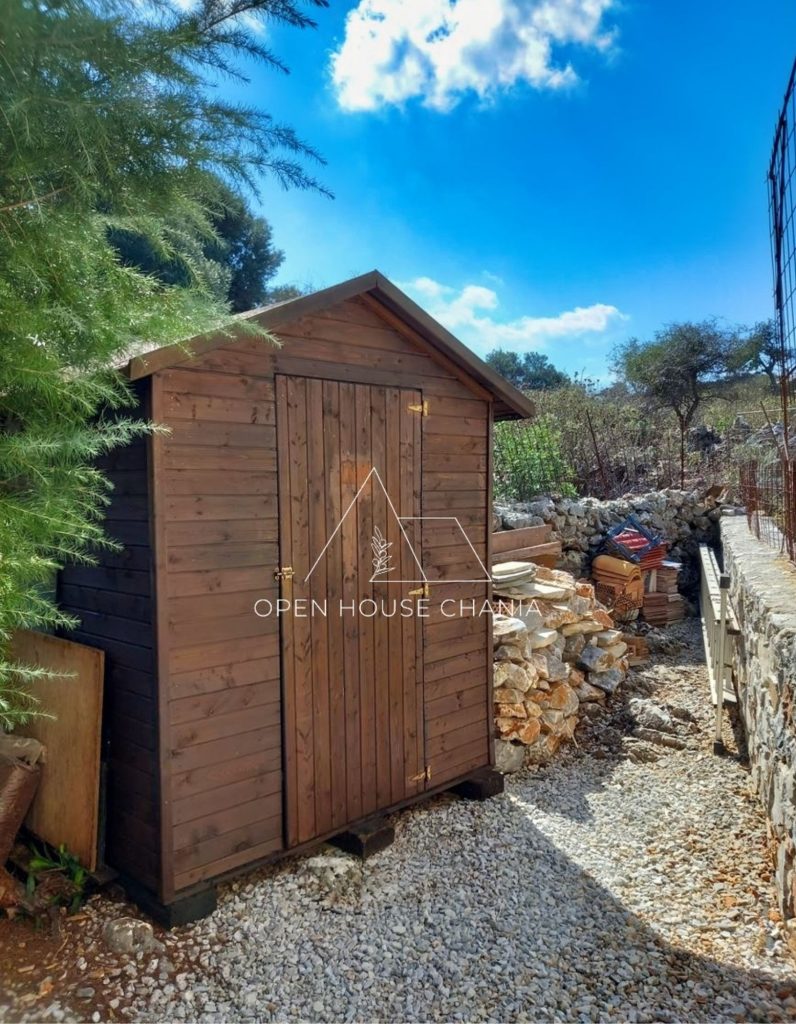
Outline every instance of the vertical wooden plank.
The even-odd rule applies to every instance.
[[[310,607],[308,625],[311,635],[311,705],[313,721],[314,793],[315,803],[315,834],[328,832],[332,826],[331,742],[330,731],[330,690],[328,644],[328,618],[320,611],[327,596],[327,581],[329,565],[329,550],[317,562],[310,579],[308,596],[313,603]],[[306,381],[307,421],[306,445],[307,449],[309,540],[309,565],[313,563],[327,543],[326,516],[327,503],[326,480],[329,468],[324,462],[325,449],[324,435],[327,424],[324,419],[323,382],[314,378]]]
[[[342,618],[345,706],[346,788],[349,821],[358,819],[363,813],[362,778],[362,756],[360,675],[358,649],[359,633],[359,619],[351,612],[343,609]],[[339,410],[340,416],[339,447],[341,509],[344,514],[350,507],[357,492],[357,449],[355,384],[339,383]],[[356,604],[359,595],[357,513],[355,506],[341,523],[341,542],[342,602],[349,607]]]
[[[327,553],[327,582],[328,616],[327,621],[329,704],[329,725],[331,741],[331,827],[344,826],[349,819],[347,815],[347,764],[345,684],[344,654],[343,650],[345,622],[340,613],[342,590],[342,536],[339,530]],[[340,385],[334,381],[324,381],[323,386],[323,428],[326,489],[325,511],[327,539],[338,529],[342,516],[341,500],[340,403]]]
[[[373,619],[357,615],[360,701],[360,724],[363,815],[378,809],[377,784],[374,648],[374,632]],[[356,571],[358,602],[373,600],[371,556],[371,543],[373,531],[372,477],[360,493],[356,507],[357,519],[357,567]],[[357,442],[356,457],[356,487],[361,488],[373,468],[370,388],[365,385],[355,385],[355,398]]]
[[[425,729],[424,645],[425,634],[424,623],[428,620],[420,618],[416,623],[415,634],[415,655],[416,729],[420,766],[418,770],[425,769],[430,762],[426,748]],[[422,488],[423,477],[422,464],[422,449],[424,417],[417,415],[412,418],[412,432],[414,459],[413,465],[414,469],[412,489],[413,514],[418,517],[415,539],[415,550],[420,558],[424,549],[423,527]],[[429,785],[428,779],[424,779],[418,784],[421,791]],[[422,404],[422,392],[418,397],[418,402]]]
[[[296,735],[296,760],[297,842],[306,840],[316,835],[315,820],[313,706],[313,690],[310,619],[293,613]],[[293,598],[307,600],[309,588],[304,581],[311,565],[309,539],[307,459],[307,394],[306,379],[290,377],[287,382],[290,459],[290,511],[293,527]]]
[[[373,585],[373,597],[379,608],[373,618],[373,654],[375,667],[373,685],[376,725],[376,765],[377,799],[379,807],[389,806],[391,799],[391,783],[390,778],[392,733],[390,715],[389,672],[389,623],[380,610],[383,602],[388,602],[390,597],[389,583],[376,581]],[[386,433],[386,388],[370,387],[372,464],[378,473],[382,485],[386,485],[387,440]],[[374,478],[372,489],[372,516],[371,539],[377,525],[385,536],[390,512],[384,488]],[[370,544],[367,562],[360,567],[370,579],[373,573],[373,550]]]
[[[492,569],[492,540],[493,478],[494,406],[491,400],[488,404],[487,472],[486,477],[487,485],[485,527],[485,548],[486,554],[484,565]],[[488,752],[489,764],[494,765],[495,748],[494,737],[495,729],[493,717],[493,628],[492,617],[488,616],[486,624],[487,636],[486,642],[487,656],[487,721],[489,725]],[[493,589],[491,578],[486,587],[487,600],[492,601]]]
[[[405,770],[405,739],[406,727],[404,716],[403,621],[398,610],[403,591],[412,588],[406,585],[391,584],[386,588],[390,615],[387,621],[388,643],[388,670],[387,675],[389,710],[391,801],[396,802],[404,798],[410,790]],[[401,415],[405,397],[398,389],[390,388],[386,390],[386,489],[398,516],[403,515],[401,439]],[[392,577],[405,580],[403,563],[406,559],[406,545],[397,519],[390,513],[387,518],[387,538],[390,544]]]
[[[297,770],[296,759],[296,699],[293,616],[283,614],[280,618],[283,725],[282,733],[284,772],[284,830],[286,847],[298,844]],[[292,513],[290,462],[290,430],[288,406],[288,382],[285,376],[276,375],[275,382],[278,464],[279,545],[281,567],[293,565]],[[280,597],[289,597],[293,586],[282,583],[280,587]]]
[[[424,769],[424,753],[418,735],[418,698],[417,679],[418,641],[422,628],[422,622],[414,614],[401,620],[403,725],[404,762],[403,767],[406,795],[414,795],[422,791],[423,781],[416,778]],[[415,471],[420,459],[415,444],[415,429],[419,414],[408,409],[408,404],[420,404],[418,393],[404,391],[400,393],[399,449],[400,455],[400,511],[402,516],[412,517],[405,522],[404,527],[412,548],[422,559],[422,547],[420,543],[420,521],[414,517],[421,515],[415,503]],[[403,544],[401,555],[401,579],[412,580],[418,576],[417,566],[408,545]],[[419,584],[406,583],[401,588],[401,597],[405,598],[410,590],[416,589]]]
[[[150,531],[153,582],[152,586],[155,654],[157,678],[158,793],[159,797],[160,899],[164,904],[173,900],[175,893],[172,832],[171,747],[169,708],[169,652],[166,525],[167,521],[167,494],[164,478],[164,434],[156,433],[148,438]],[[156,423],[166,422],[164,406],[162,377],[156,373],[151,378],[150,408],[152,420]]]

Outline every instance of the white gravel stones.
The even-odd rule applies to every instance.
[[[657,664],[645,676],[660,707],[673,699],[700,722],[699,750],[657,749],[654,762],[629,758],[624,733],[612,723],[628,715],[621,695],[612,702],[602,724],[588,726],[582,750],[571,750],[545,768],[527,770],[507,780],[507,793],[479,805],[445,797],[395,816],[396,843],[354,871],[329,873],[313,869],[313,859],[295,860],[224,888],[216,914],[182,932],[181,951],[195,964],[187,980],[194,997],[190,1010],[177,995],[154,1007],[149,996],[137,998],[127,1019],[145,1021],[363,1021],[642,1021],[787,1020],[795,1017],[796,979],[779,924],[768,917],[774,903],[765,860],[765,827],[759,808],[746,797],[746,772],[736,763],[710,754],[710,713],[704,670],[695,647],[680,669]]]

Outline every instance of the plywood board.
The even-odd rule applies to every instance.
[[[104,652],[88,646],[41,633],[21,631],[15,635],[11,650],[12,656],[24,663],[71,675],[67,678],[38,680],[32,688],[42,710],[55,717],[35,719],[19,731],[38,740],[47,748],[39,789],[25,821],[29,829],[56,848],[62,843],[92,872],[97,865],[100,762]]]

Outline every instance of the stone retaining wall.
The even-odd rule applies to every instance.
[[[519,528],[547,523],[552,525],[556,538],[561,539],[563,552],[559,567],[580,576],[587,575],[590,564],[609,529],[633,514],[641,523],[662,533],[671,545],[670,557],[683,563],[680,585],[682,592],[695,595],[698,589],[698,544],[704,542],[716,544],[721,510],[715,499],[698,493],[672,489],[607,501],[590,498],[579,499],[543,498],[527,503],[495,503],[495,528]]]
[[[786,919],[796,916],[796,654],[796,568],[753,536],[744,517],[724,517],[720,525],[725,568],[731,578],[731,599],[742,633],[735,641],[734,668],[740,699],[740,709],[747,735],[753,788],[767,809],[771,851],[781,909]]]
[[[532,581],[522,586],[527,595],[518,600],[495,598],[508,614],[494,616],[494,708],[496,732],[495,761],[499,770],[511,773],[527,763],[545,763],[555,754],[562,742],[572,739],[583,703],[602,702],[620,686],[628,669],[627,648],[609,613],[597,602],[592,584],[578,581],[569,573],[539,566]]]

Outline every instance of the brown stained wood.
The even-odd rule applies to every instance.
[[[428,712],[427,719],[427,734],[429,741],[446,736],[454,735],[459,730],[472,727],[486,720],[486,703],[482,692],[480,700],[475,700],[456,710],[433,715]]]
[[[324,347],[333,345],[339,354],[341,346],[373,350],[392,353],[397,349],[416,355],[421,354],[418,349],[409,347],[394,331],[373,315],[374,323],[366,325],[324,315],[317,315],[290,322],[278,330],[278,337],[284,344],[284,350],[290,352],[292,344],[297,341],[307,343],[300,345],[302,352],[306,351],[311,358],[315,358],[316,349],[314,343],[326,343]]]
[[[500,531],[492,533],[492,553],[497,554],[503,552],[548,543],[552,530],[552,526],[546,525],[535,526],[518,529]]]
[[[235,376],[210,372],[198,365],[191,368],[177,368],[163,371],[160,375],[165,391],[207,397],[214,399],[227,398],[237,401],[275,402],[275,390],[273,381],[254,376]]]
[[[442,416],[432,410],[429,415],[427,424],[425,429],[428,434],[433,435],[486,437],[487,421],[483,416],[472,417],[452,416]]]
[[[278,704],[281,697],[278,680],[258,682],[244,686],[239,686],[200,696],[190,697],[172,701],[171,708],[172,725],[179,725],[205,719],[214,721],[220,716],[234,712],[258,708],[262,705]],[[256,719],[259,715],[252,713],[252,720]]]
[[[446,640],[453,640],[473,634],[481,634],[491,628],[491,616],[487,615],[479,616],[470,615],[460,616],[456,608],[457,614],[453,617],[437,617],[427,620],[425,624],[425,637],[427,645],[431,646]]]
[[[356,820],[363,816],[363,790],[361,720],[362,696],[360,691],[358,642],[359,636],[359,624],[355,615],[345,615],[342,622],[343,672],[345,687],[345,753],[348,820]],[[356,495],[357,483],[355,386],[349,383],[339,383],[339,407],[340,419],[339,432],[340,506],[343,511],[348,510]],[[357,573],[357,516],[355,509],[342,521],[339,544],[342,600],[349,606],[357,601],[359,596]]]
[[[225,611],[223,602],[219,601],[218,616],[197,622],[192,621],[170,624],[169,629],[170,645],[172,652],[193,647],[201,640],[203,648],[215,642],[233,642],[241,638],[250,638],[275,635],[275,617],[257,616],[254,611],[253,604],[244,612],[228,616],[220,614]]]
[[[281,741],[281,731],[278,725],[263,727],[240,733],[231,738],[227,737],[217,740],[169,751],[171,775],[192,771],[196,769],[217,766],[245,755],[268,749],[278,749]]]
[[[463,470],[458,471],[444,472],[434,472],[427,470],[424,475],[424,488],[426,493],[434,491],[484,491],[486,484],[486,476],[482,473],[475,473]]]
[[[175,826],[201,819],[209,819],[224,810],[248,802],[276,796],[280,803],[283,781],[281,771],[277,770],[263,771],[246,778],[241,782],[193,794],[186,798],[175,797],[173,815]]]
[[[480,749],[482,746],[485,752],[488,745],[489,727],[487,719],[486,705],[475,715],[470,715],[465,724],[458,728],[446,730],[437,735],[427,737],[427,749],[430,758],[434,758],[441,754],[445,754],[464,746],[470,746]]]
[[[389,620],[382,615],[375,615],[372,620],[373,632],[373,658],[374,664],[373,687],[375,708],[376,782],[376,799],[378,808],[391,804],[390,762],[391,727],[390,716],[389,643]],[[371,461],[386,487],[386,461],[387,455],[386,390],[371,388],[370,394],[371,436]],[[389,509],[384,489],[373,480],[371,484],[372,518],[371,539],[378,525],[383,535],[387,535]],[[379,579],[372,584],[373,597],[378,603],[389,598],[389,586]],[[367,553],[363,552],[359,572],[369,576],[372,572],[372,550],[370,541]]]
[[[168,574],[167,591],[169,597],[185,597],[209,595],[225,595],[254,590],[273,582],[273,575],[269,578],[268,573],[275,571],[276,567],[238,567],[215,570],[201,570]]]
[[[265,844],[276,849],[281,848],[281,814],[276,814],[271,818],[242,826],[211,839],[205,839],[175,851],[174,864],[178,881],[190,870],[248,849],[258,848]]]
[[[226,639],[212,643],[198,643],[192,646],[170,649],[168,661],[168,670],[169,674],[188,672],[198,669],[227,664],[232,653],[230,640]],[[262,631],[268,627],[263,620],[255,620],[255,624],[245,628],[253,631],[251,635],[234,639],[234,655],[243,662],[265,657],[276,657],[278,652],[278,635],[272,630],[268,634]]]
[[[465,672],[471,669],[480,668],[486,665],[486,652],[483,648],[443,660],[425,665],[425,678],[428,690],[428,684],[447,675],[455,675],[461,672]]]
[[[418,378],[451,376],[433,358],[418,352],[412,351],[402,345],[382,349],[349,345],[345,351],[345,361],[348,366],[411,375]],[[339,342],[296,337],[292,339],[283,333],[280,337],[283,341],[283,347],[275,356],[276,372],[283,372],[285,361],[291,357],[327,365],[324,376],[331,377],[336,373],[336,367],[341,363],[341,347]]]
[[[196,800],[199,807],[204,806],[204,797],[209,803],[220,801],[223,807],[225,800],[225,794],[236,791],[262,777],[272,777],[281,774],[281,753],[279,744],[263,749],[258,748],[252,752],[242,753],[232,759],[173,774],[173,790],[175,805],[184,808],[179,812],[183,821],[191,812],[191,801]]]
[[[423,451],[424,455],[449,454],[453,452],[465,455],[487,455],[487,443],[485,433],[475,436],[468,436],[464,437],[455,433],[448,434],[434,433],[426,434],[424,429],[424,438]]]
[[[311,637],[311,670],[313,733],[315,824],[316,834],[328,831],[332,826],[332,780],[330,714],[332,681],[330,677],[328,619],[322,616],[315,616],[310,619]],[[323,381],[309,379],[306,383],[306,401],[307,493],[309,522],[308,537],[308,561],[311,566],[326,544],[329,536],[326,517],[327,501],[326,493],[328,468],[325,462],[325,434],[327,427],[323,397]],[[313,571],[309,587],[309,595],[314,601],[323,602],[328,596],[327,580],[330,566],[328,557],[322,557]]]
[[[276,517],[277,511],[276,495],[271,491],[258,496],[218,495],[205,497],[201,495],[169,496],[165,503],[165,513],[168,517],[169,522],[181,522],[224,520],[267,518]]]
[[[447,472],[464,473],[474,473],[485,474],[487,470],[487,454],[436,453],[438,454],[426,453],[423,457],[423,471],[431,473],[443,473]]]
[[[240,471],[258,473],[276,472],[277,465],[275,452],[256,448],[239,447],[214,449],[191,444],[168,444],[164,445],[164,467],[169,470]]]
[[[273,449],[275,438],[275,427],[261,424],[234,424],[178,420],[172,420],[167,422],[170,429],[169,445],[217,448],[264,448]]]
[[[295,834],[291,842],[298,842],[318,834],[315,827],[313,682],[312,673],[312,633],[310,619],[296,614],[290,616],[293,624],[293,641],[296,781],[294,799],[289,801],[295,812]],[[309,530],[309,491],[307,453],[307,381],[288,378],[287,383],[287,404],[289,423],[287,439],[290,469],[290,511],[292,526],[292,547],[289,565],[293,567],[295,574],[290,588],[292,599],[307,599],[311,594],[306,579],[312,565]]]
[[[182,547],[224,545],[230,543],[247,543],[254,547],[267,543],[277,543],[279,539],[278,518],[258,519],[242,520],[215,521],[195,523],[172,523],[167,525],[166,537],[170,553],[176,548]],[[274,490],[277,482],[274,478]]]
[[[449,661],[461,655],[482,650],[485,642],[485,629],[478,631],[469,632],[450,639],[445,639],[438,642],[427,641],[424,648],[425,665],[430,666],[440,661]]]
[[[387,672],[387,722],[390,788],[390,804],[405,798],[407,790],[405,767],[405,745],[407,737],[407,725],[404,719],[404,691],[406,684],[403,666],[403,632],[405,627],[401,618],[391,617],[386,620]],[[396,513],[403,513],[401,483],[402,469],[401,446],[401,415],[408,396],[397,389],[392,388],[385,391],[385,424],[384,481],[387,493],[396,503]],[[392,562],[403,578],[403,554],[405,545],[398,521],[389,509],[385,509],[385,524],[384,533],[390,545],[389,551],[393,553]],[[387,583],[383,588],[386,600],[392,597],[394,589]]]
[[[276,474],[272,472],[256,473],[247,468],[240,470],[234,470],[229,467],[222,473],[216,470],[166,470],[164,476],[164,482],[170,494],[175,496],[212,495],[247,496],[270,495],[274,493],[276,488]]]
[[[449,753],[438,755],[435,759],[436,770],[435,775],[435,783],[446,786],[455,780],[460,780],[472,772],[488,765],[490,744],[478,743],[474,745],[467,745]]]
[[[499,562],[510,561],[531,561],[539,564],[543,564],[542,560],[552,559],[553,563],[560,557],[562,549],[561,541],[556,540],[528,547],[508,549],[498,553],[493,559]]]
[[[175,879],[178,890],[186,889],[205,880],[214,878],[246,865],[253,864],[263,861],[282,851],[284,847],[280,836],[276,836],[250,846],[247,839],[238,842],[238,849],[233,853],[220,858],[179,873]],[[270,827],[265,830],[266,834],[274,831],[281,826],[281,816],[274,819]]]
[[[424,515],[430,514],[439,515],[445,513],[456,517],[458,509],[471,509],[479,507],[482,503],[484,493],[472,487],[466,490],[458,491],[423,491],[423,507]]]
[[[207,841],[212,841],[240,828],[278,817],[281,811],[281,792],[272,793],[265,795],[260,795],[246,802],[220,808],[205,817],[192,819],[175,826],[174,831],[174,845],[178,855],[179,851],[188,847],[197,848]]]
[[[373,479],[366,481],[373,467],[372,414],[369,388],[357,387],[354,394],[356,421],[356,488],[362,488],[356,505],[357,525],[356,546],[353,556],[352,571],[355,577],[358,601],[373,600],[373,585],[370,581],[373,531]],[[378,785],[376,739],[376,669],[374,659],[374,626],[372,618],[363,619],[360,615],[356,621],[359,665],[360,730],[363,813],[368,814],[378,809]]]
[[[486,580],[487,575],[485,546],[482,542],[468,543],[468,538],[458,531],[458,535],[453,543],[444,545],[435,544],[427,538],[426,546],[423,551],[423,562],[430,579],[434,578],[428,569],[449,566],[458,567],[458,574],[461,579]]]
[[[202,547],[185,545],[171,548],[168,555],[168,573],[176,573],[253,566],[276,566],[278,562],[278,546],[276,542],[260,543],[249,541],[239,542],[232,541]],[[218,608],[223,611],[223,601],[218,601]],[[259,596],[264,596],[265,587]]]
[[[271,600],[272,604],[276,599],[278,591],[272,579],[261,589],[235,592],[221,597],[214,594],[199,596],[172,598],[169,603],[169,626],[217,618],[222,611],[226,618],[235,615],[245,616],[252,613],[258,601]],[[258,607],[263,614],[269,609],[262,603]],[[275,620],[271,625],[274,632],[278,627]],[[270,618],[263,618],[262,622],[270,622]]]
[[[344,650],[344,632],[336,610],[325,623],[328,658],[331,798],[331,827],[343,826],[349,819],[347,795],[347,770],[348,748],[345,742],[341,748],[332,738],[346,736],[346,704]],[[324,537],[331,538],[342,518],[340,436],[341,432],[340,385],[334,381],[323,381],[322,388],[323,459],[325,483],[325,500],[320,519],[325,520]],[[332,609],[339,609],[343,591],[343,574],[341,538],[338,534],[331,543],[326,558],[326,596]]]
[[[426,708],[429,723],[458,711],[478,706],[486,705],[484,681],[482,677],[472,683],[470,687],[432,700],[427,701]],[[433,731],[428,734],[432,735]]]
[[[34,718],[24,726],[24,735],[38,740],[45,746],[47,754],[38,789],[26,819],[27,826],[38,836],[57,848],[63,842],[89,871],[97,867],[101,730],[104,668],[103,651],[55,637],[30,631],[18,631],[13,637],[9,650],[10,656],[22,663],[69,676],[36,679],[28,689],[52,718]]]
[[[279,659],[275,657],[255,659],[250,661],[235,661],[213,667],[204,667],[197,670],[181,673],[172,673],[169,682],[169,690],[172,701],[177,702],[190,697],[248,686],[254,683],[278,681],[280,677]]]
[[[485,401],[474,399],[470,396],[459,398],[447,396],[434,396],[432,401],[429,397],[429,422],[432,418],[441,417],[453,417],[457,418],[483,421],[484,425],[483,429],[487,430],[485,424],[489,416],[489,403]]]
[[[164,395],[165,413],[169,420],[188,420],[217,423],[259,424],[274,425],[275,421],[274,401],[229,397],[220,397],[170,391],[166,391]]]

